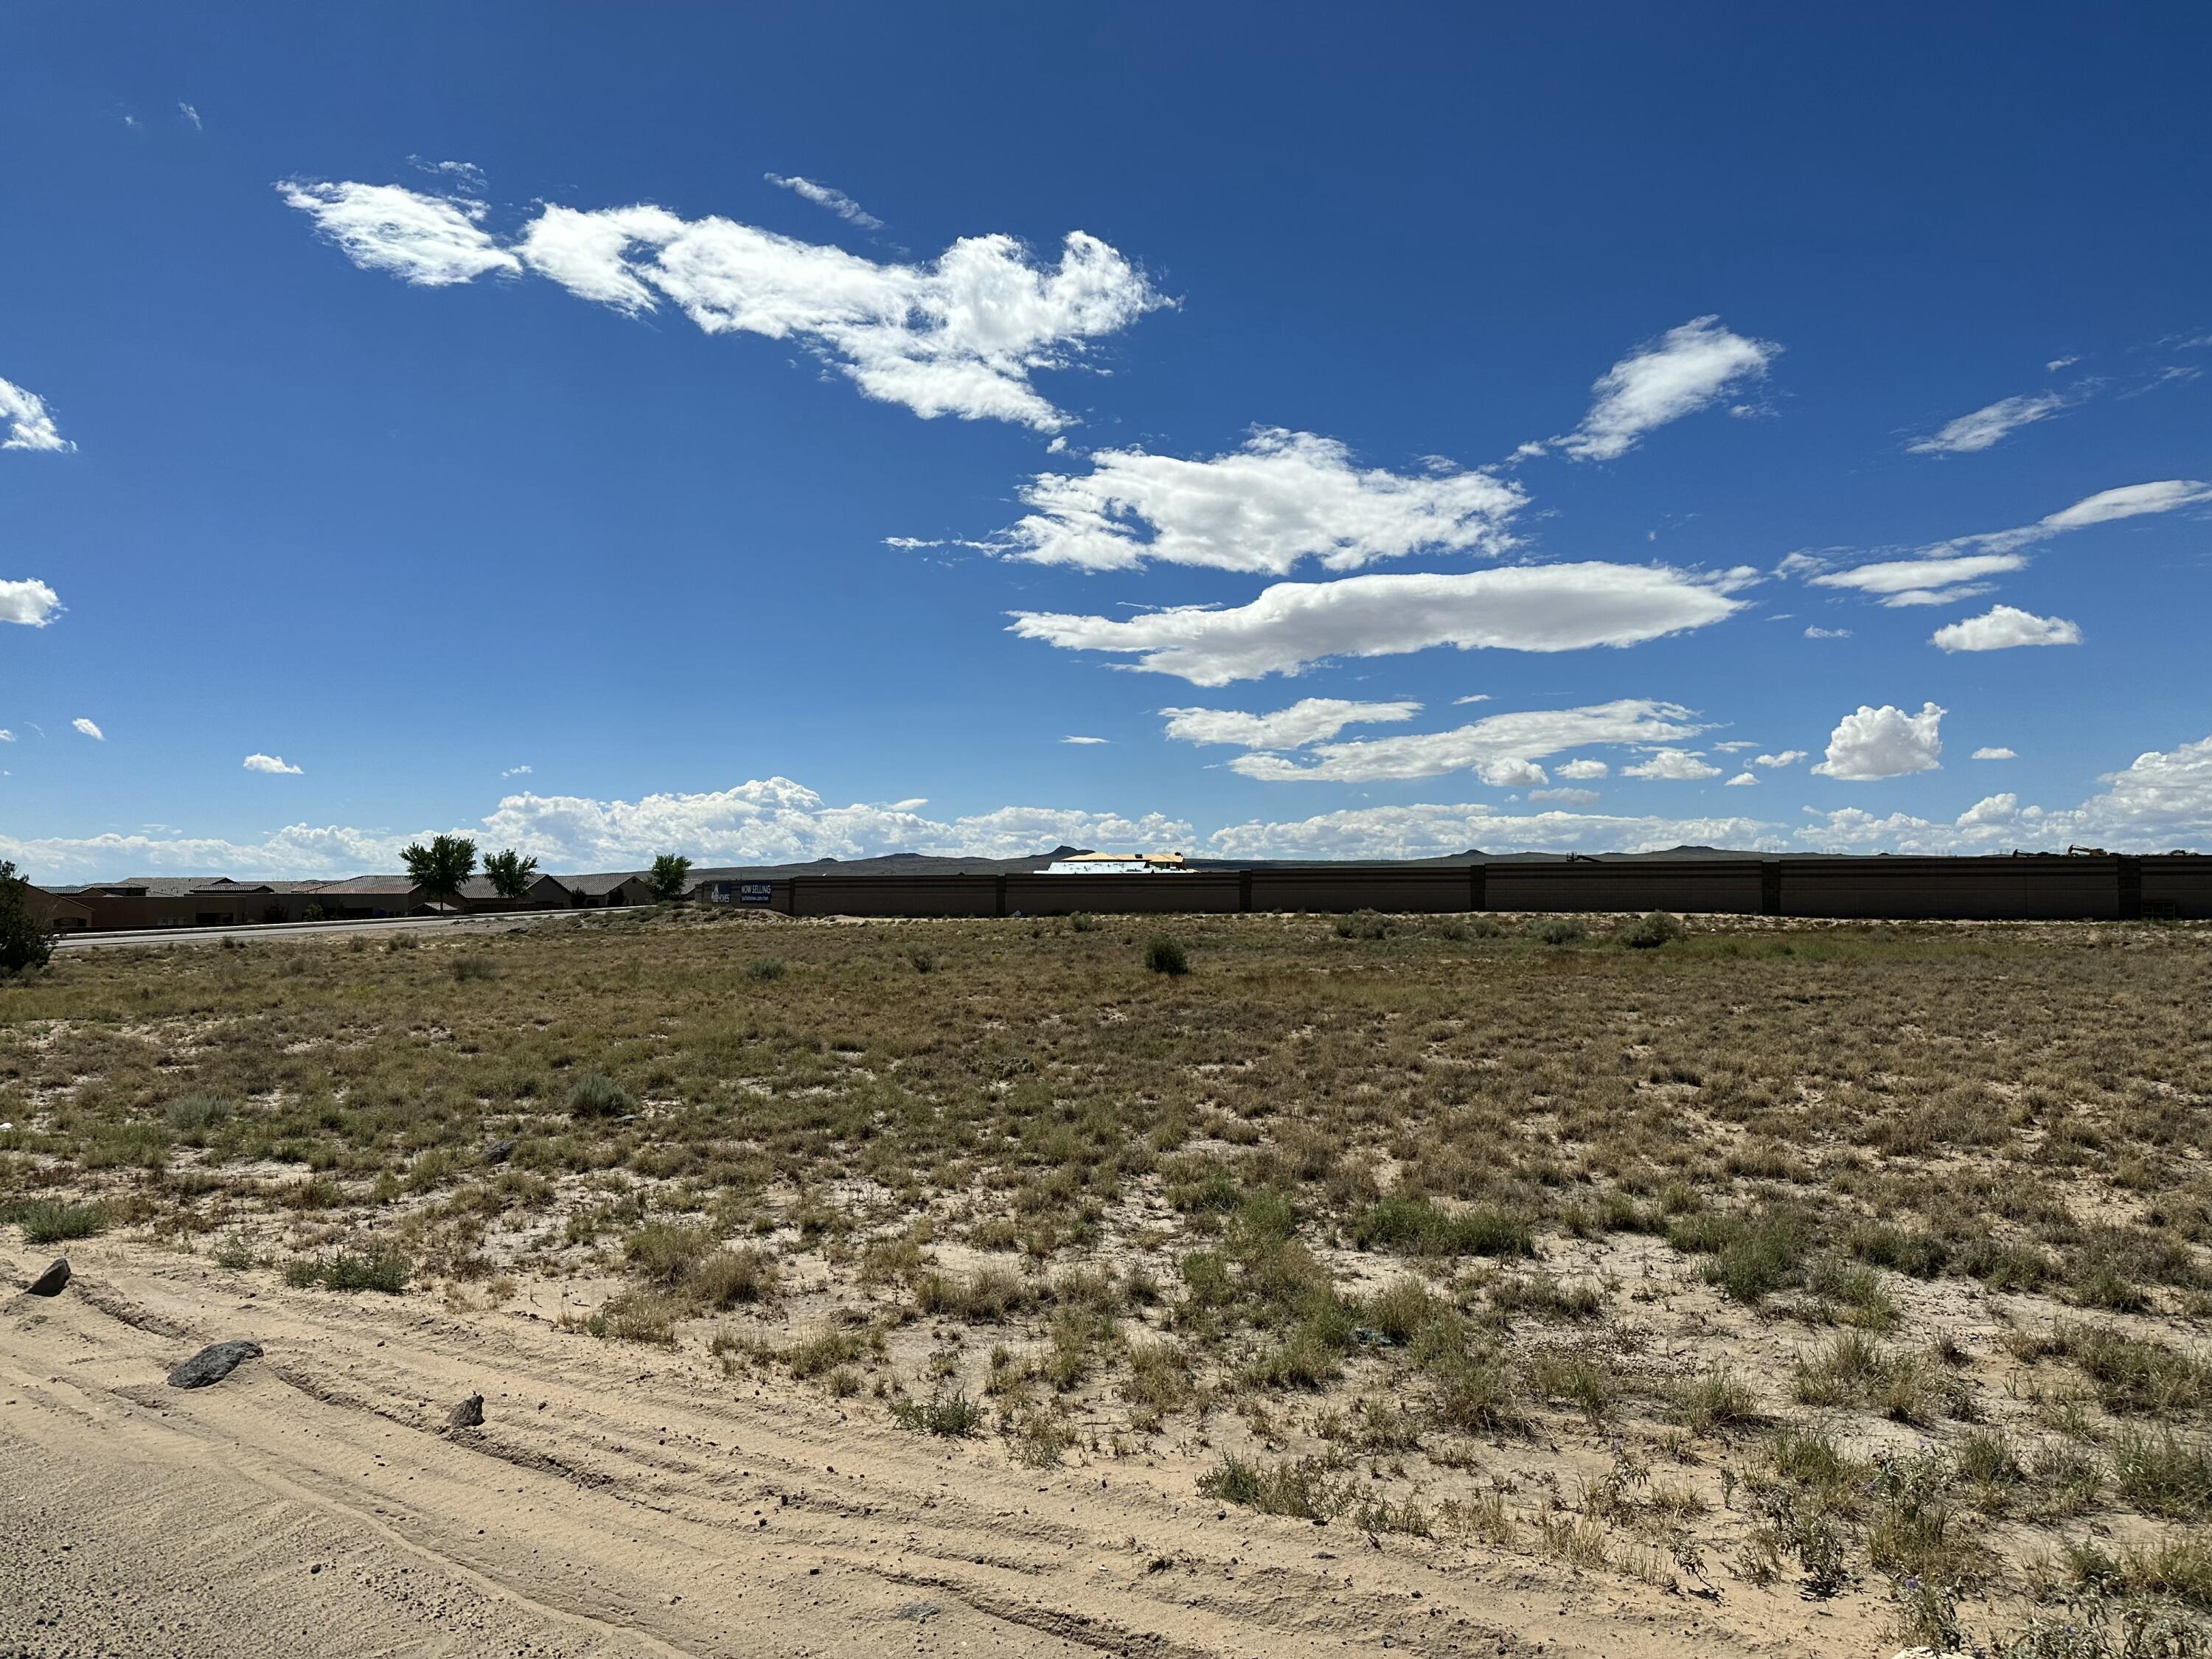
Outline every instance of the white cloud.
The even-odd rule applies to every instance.
[[[1168,719],[1164,734],[1170,738],[1200,744],[1233,744],[1252,750],[1297,749],[1333,738],[1348,726],[1403,721],[1420,712],[1423,705],[1414,701],[1366,702],[1340,699],[1309,698],[1265,715],[1200,708],[1169,708],[1158,711]]]
[[[1989,592],[1980,578],[2017,571],[2028,562],[2018,550],[2075,530],[2132,517],[2166,513],[2212,500],[2212,487],[2197,480],[2172,479],[2114,488],[2096,493],[2025,526],[1965,536],[1932,545],[1910,559],[1876,562],[1842,570],[1828,569],[1828,560],[1795,553],[1783,560],[1778,574],[1802,575],[1816,586],[1851,589],[1877,596],[1888,606],[1946,604]]]
[[[0,422],[5,422],[8,435],[0,441],[0,449],[65,453],[75,450],[76,445],[62,437],[41,397],[0,377]]]
[[[1758,785],[1760,781],[1755,773],[1747,769],[1729,779],[1725,787],[1749,787]]]
[[[1945,710],[1929,701],[1917,715],[1909,715],[1895,706],[1862,707],[1842,718],[1831,737],[1825,760],[1811,769],[1816,774],[1844,781],[1874,781],[1940,769],[1940,720]]]
[[[488,210],[483,203],[468,198],[424,195],[394,185],[286,180],[276,186],[288,204],[311,216],[320,230],[361,269],[383,270],[414,285],[435,287],[465,283],[486,274],[520,275],[522,262],[480,225]]]
[[[1992,746],[1976,749],[1972,753],[1972,759],[1978,761],[2005,761],[2017,758],[2016,751],[2008,747]]]
[[[1278,583],[1244,605],[1224,610],[1184,605],[1120,619],[1097,616],[1016,611],[1011,631],[1064,648],[1138,654],[1137,670],[1176,675],[1204,687],[1284,672],[1332,657],[1397,654],[1437,646],[1553,652],[1638,643],[1717,623],[1743,607],[1729,594],[1756,578],[1748,569],[1702,576],[1666,568],[1589,562],[1500,568],[1460,574],[1370,574],[1324,583]]]
[[[1879,818],[1856,809],[1811,814],[1818,822],[1797,831],[1799,841],[1827,848],[1934,854],[1977,852],[2012,846],[2028,850],[2056,850],[2076,842],[2141,852],[2212,843],[2212,736],[2166,751],[2147,751],[2122,770],[2101,775],[2105,790],[2071,810],[2050,811],[2021,803],[2012,791],[1985,797],[1948,823],[1898,814]]]
[[[2081,361],[2079,356],[2068,356],[2059,357],[2048,361],[2045,366],[2047,373],[2056,373]]]
[[[1537,759],[1593,744],[1651,744],[1686,738],[1704,730],[1689,709],[1678,705],[1634,698],[1586,707],[1498,714],[1453,729],[1321,744],[1299,759],[1271,754],[1243,755],[1231,763],[1231,770],[1262,781],[1352,783],[1419,779],[1470,770],[1492,787],[1522,787],[1549,781]],[[1574,761],[1561,768],[1561,776],[1579,781],[1605,773],[1604,764]]]
[[[1698,755],[1675,748],[1662,748],[1654,750],[1644,762],[1622,768],[1622,775],[1651,780],[1694,781],[1720,775],[1723,769],[1705,761]]]
[[[1932,635],[1929,642],[1948,653],[1990,651],[2019,647],[2076,645],[2082,640],[2078,624],[2063,618],[2042,617],[2013,606],[1996,605],[1986,614],[1942,627]]]
[[[747,332],[794,343],[823,358],[872,398],[902,404],[924,417],[1001,418],[1052,431],[1068,422],[1029,382],[1033,370],[1068,367],[1094,338],[1116,331],[1170,301],[1115,249],[1079,231],[1066,235],[1057,266],[1035,264],[1018,240],[1004,234],[961,239],[929,264],[883,264],[711,216],[693,221],[647,204],[587,211],[549,204],[507,246],[482,228],[484,205],[469,198],[423,195],[394,186],[293,182],[278,186],[289,204],[308,212],[356,264],[432,286],[528,269],[583,297],[632,314],[654,310],[665,298],[707,333]]]
[[[1601,798],[1599,792],[1575,787],[1553,787],[1529,790],[1528,797],[1530,800],[1553,803],[1564,805],[1589,805],[1597,804]]]
[[[12,731],[3,728],[0,728],[0,743],[13,743],[17,741],[15,734]]]
[[[177,106],[182,118],[196,131],[203,130],[204,125],[201,116],[194,106],[188,102],[179,100]]]
[[[503,779],[529,775],[532,772],[532,767],[526,763],[502,770],[499,775]]]
[[[1464,706],[1494,701],[1491,694],[1472,694],[1453,699],[1453,706]]]
[[[1029,514],[1004,532],[995,547],[1012,559],[1098,571],[1134,568],[1148,561],[1281,576],[1309,556],[1337,571],[1419,552],[1502,554],[1514,544],[1504,526],[1527,499],[1520,487],[1483,472],[1439,467],[1411,475],[1356,467],[1344,444],[1313,434],[1270,428],[1255,430],[1238,452],[1200,460],[1158,456],[1134,450],[1097,452],[1089,475],[1048,473],[1036,476],[1019,492]]]
[[[410,155],[408,161],[419,171],[438,176],[452,184],[456,184],[471,192],[480,192],[486,187],[487,179],[483,170],[476,164],[465,161],[450,160],[427,161],[419,156]]]
[[[33,579],[9,580],[0,579],[0,622],[43,628],[53,621],[62,610],[56,591],[42,580]]]
[[[2021,427],[2042,419],[2064,407],[2067,399],[2059,393],[2051,392],[2037,395],[2009,397],[1951,421],[1935,433],[1908,444],[1910,453],[1942,454],[1976,453],[1987,450]]]
[[[1809,625],[1803,630],[1805,638],[1814,640],[1848,638],[1851,636],[1851,630],[1845,629],[1826,629],[1816,626]]]
[[[823,207],[860,228],[871,230],[882,228],[884,222],[863,210],[857,202],[836,189],[802,177],[781,175],[769,172],[763,176],[769,185],[792,191],[809,201]]]
[[[1743,847],[1775,844],[1775,825],[1745,817],[1678,819],[1550,811],[1512,816],[1475,803],[1346,809],[1293,822],[1254,822],[1218,830],[1206,839],[1206,851],[1214,857],[1385,859],[1432,856],[1477,848],[1495,853],[1522,850],[1656,850],[1688,843]]]
[[[88,718],[78,717],[71,721],[72,728],[81,734],[97,740],[104,741],[104,732],[99,726]]]
[[[1681,325],[1618,362],[1594,384],[1595,401],[1577,431],[1554,441],[1577,460],[1609,460],[1632,449],[1646,431],[1705,409],[1733,387],[1763,375],[1782,347],[1735,334],[1720,325],[1717,317],[1708,316]]]
[[[1554,769],[1559,777],[1577,781],[1598,780],[1608,776],[1610,769],[1607,762],[1592,758],[1579,758],[1564,763]]]
[[[1771,769],[1787,768],[1808,758],[1808,750],[1787,750],[1775,753],[1762,753],[1755,756],[1751,763],[1753,766]]]
[[[279,757],[257,752],[246,756],[242,763],[246,769],[272,775],[300,775],[303,770],[299,765],[287,763]]]
[[[1068,735],[1062,738],[1060,741],[1066,744],[1089,745],[1097,745],[1109,744],[1110,740],[1100,737],[1084,735]]]
[[[2026,557],[2015,553],[1956,556],[1880,562],[1814,575],[1809,580],[1816,586],[1854,590],[1876,596],[1892,596],[1968,585],[1985,576],[2018,571],[2027,564]]]

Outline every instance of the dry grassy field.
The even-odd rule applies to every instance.
[[[1252,917],[847,923],[641,914],[417,939],[411,933],[71,953],[0,996],[0,1237],[32,1267],[81,1238],[263,1297],[322,1297],[390,1323],[531,1317],[578,1351],[690,1366],[691,1387],[995,1469],[1098,1488],[1125,1472],[1326,1565],[1410,1552],[1437,1573],[1515,1571],[1680,1608],[1680,1628],[1754,1632],[1769,1652],[1983,1647],[2026,1656],[2212,1652],[2212,928],[2153,924],[1863,927],[1713,920],[1631,939],[1632,919]]]

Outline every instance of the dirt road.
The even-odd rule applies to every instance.
[[[541,1288],[498,1312],[447,1313],[428,1297],[340,1297],[118,1240],[72,1246],[77,1279],[57,1299],[0,1298],[0,1654],[52,1656],[687,1655],[1085,1653],[1247,1656],[1395,1652],[1506,1655],[1870,1654],[1880,1646],[1872,1608],[1846,1601],[1825,1613],[1783,1598],[1733,1595],[1717,1607],[1532,1559],[1259,1516],[1197,1498],[1190,1465],[1100,1459],[1044,1472],[1018,1468],[996,1443],[935,1441],[891,1429],[877,1403],[728,1382],[707,1355],[612,1345],[556,1328],[557,1291]],[[186,1393],[164,1385],[168,1368],[204,1343],[240,1336],[266,1350],[217,1386]],[[0,1249],[8,1284],[22,1284],[47,1254]],[[447,1431],[451,1405],[481,1392],[483,1426]]]

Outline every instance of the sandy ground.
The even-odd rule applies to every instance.
[[[1260,1656],[1389,1652],[1511,1655],[1885,1654],[1878,1605],[1856,1596],[1820,1607],[1729,1584],[1716,1603],[1516,1556],[1255,1516],[1197,1498],[1190,1468],[1109,1459],[1042,1473],[1016,1467],[994,1442],[936,1442],[890,1427],[876,1403],[726,1380],[704,1354],[626,1347],[562,1330],[520,1301],[497,1312],[447,1313],[422,1295],[396,1299],[301,1291],[119,1239],[71,1246],[77,1279],[59,1298],[0,1297],[0,1656],[170,1656],[1109,1654]],[[187,1393],[166,1387],[167,1369],[208,1341],[252,1338],[267,1352],[215,1387]],[[0,1247],[0,1276],[21,1285],[48,1255]],[[450,1406],[477,1392],[487,1401],[482,1428],[447,1431]]]

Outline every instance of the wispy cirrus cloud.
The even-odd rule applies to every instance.
[[[1792,553],[1781,562],[1777,574],[1799,576],[1816,586],[1859,591],[1891,607],[1950,603],[1989,592],[1988,578],[2023,569],[2029,561],[2022,550],[2064,534],[2105,523],[2168,513],[2212,501],[2212,487],[2197,480],[2168,479],[2112,488],[2094,494],[2023,526],[1955,538],[1925,547],[1907,558],[1876,561],[1837,569],[1832,556]]]
[[[841,191],[804,177],[780,175],[772,172],[763,174],[765,181],[772,185],[790,191],[832,212],[862,229],[881,229],[884,222],[863,210],[858,203]]]
[[[1651,430],[1705,409],[1739,387],[1763,377],[1783,348],[1775,343],[1735,333],[1710,314],[1675,327],[1619,361],[1593,385],[1594,402],[1576,430],[1552,441],[1573,460],[1611,460],[1628,453]]]
[[[0,449],[66,453],[76,448],[74,443],[64,438],[41,397],[0,377],[0,422],[6,426],[6,437],[0,440]]]
[[[1404,721],[1420,713],[1423,704],[1412,701],[1365,702],[1329,698],[1309,698],[1261,715],[1239,711],[1193,707],[1164,708],[1158,711],[1166,719],[1165,735],[1171,739],[1204,745],[1234,745],[1259,751],[1298,749],[1330,739],[1349,726]]]
[[[1929,454],[1957,454],[1984,452],[2019,428],[2045,418],[2067,406],[2066,396],[2052,392],[2029,396],[2011,396],[1951,420],[1936,431],[1906,445],[1909,453]]]
[[[1719,622],[1743,607],[1732,593],[1757,579],[1747,568],[1702,575],[1664,567],[1588,562],[1504,568],[1456,574],[1367,574],[1328,583],[1275,583],[1244,605],[1227,608],[1174,607],[1125,618],[1048,612],[1014,612],[1011,632],[1060,647],[1133,656],[1135,670],[1175,675],[1204,687],[1297,671],[1329,658],[1394,655],[1439,646],[1546,653],[1636,644]]]
[[[1351,783],[1414,780],[1469,771],[1493,787],[1522,787],[1550,782],[1538,762],[1571,750],[1606,745],[1653,745],[1690,738],[1706,729],[1687,708],[1646,699],[1626,699],[1580,708],[1500,713],[1445,731],[1321,744],[1298,757],[1265,752],[1242,755],[1230,763],[1231,770],[1261,781]],[[1563,775],[1584,778],[1589,772],[1562,768]]]
[[[539,275],[578,296],[635,316],[672,303],[705,333],[750,333],[792,343],[815,354],[872,398],[901,404],[925,418],[999,419],[1055,432],[1070,422],[1030,384],[1034,372],[1073,366],[1093,341],[1126,328],[1147,312],[1172,303],[1119,251],[1079,231],[1067,234],[1056,264],[1038,264],[1009,235],[963,238],[928,264],[881,263],[713,216],[690,220],[650,203],[588,210],[545,204],[517,235],[504,239],[487,228],[488,207],[472,197],[430,195],[398,186],[294,180],[277,188],[357,265],[431,288],[465,283],[488,276]]]

